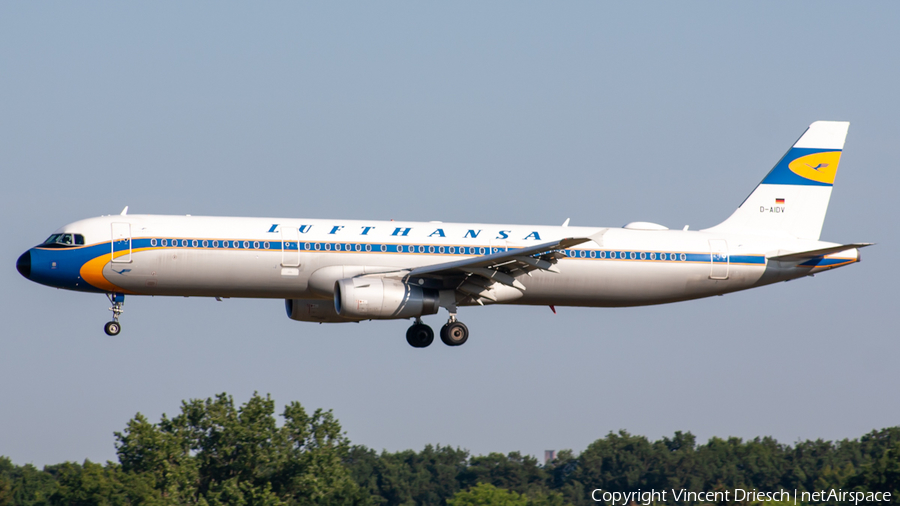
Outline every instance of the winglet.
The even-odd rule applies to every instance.
[[[603,237],[609,230],[609,228],[602,228],[599,232],[587,237],[591,240],[597,244],[601,248],[604,246],[603,241]]]

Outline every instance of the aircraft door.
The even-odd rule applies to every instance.
[[[500,252],[507,251],[508,245],[506,240],[500,240],[494,239],[490,241],[490,245],[491,249],[490,253],[496,253]]]
[[[132,263],[132,244],[131,227],[130,223],[111,223],[111,262],[116,263]]]
[[[281,227],[282,257],[282,267],[298,267],[300,264],[299,229],[295,227]]]
[[[728,279],[730,259],[728,252],[727,242],[724,240],[710,240],[711,262],[711,269],[709,278],[719,280]]]

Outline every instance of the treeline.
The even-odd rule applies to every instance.
[[[490,505],[549,506],[597,504],[590,498],[593,489],[617,491],[680,489],[707,491],[742,489],[815,491],[832,489],[892,492],[892,501],[900,505],[900,426],[871,432],[857,439],[834,442],[815,440],[785,446],[768,437],[750,440],[714,438],[700,445],[690,433],[676,432],[673,437],[653,441],[621,431],[599,439],[578,455],[564,450],[553,463],[543,466],[535,458],[517,453],[472,456],[464,449],[428,445],[421,451],[382,452],[351,445],[331,412],[318,410],[311,414],[296,402],[285,407],[279,427],[272,398],[255,395],[243,406],[235,406],[231,397],[223,393],[213,399],[184,401],[179,415],[152,423],[138,413],[121,433],[115,433],[118,462],[96,463],[89,462],[49,465],[40,470],[30,465],[16,466],[7,458],[0,458],[0,505],[233,505],[244,506],[315,505]]]

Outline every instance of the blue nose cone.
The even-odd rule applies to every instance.
[[[26,278],[30,280],[32,263],[31,260],[31,251],[27,251],[18,258],[16,263],[16,267],[19,273]]]

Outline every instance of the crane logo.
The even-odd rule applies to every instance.
[[[834,181],[841,154],[841,151],[826,151],[802,156],[790,162],[788,166],[791,172],[803,178],[820,183],[832,185]]]

